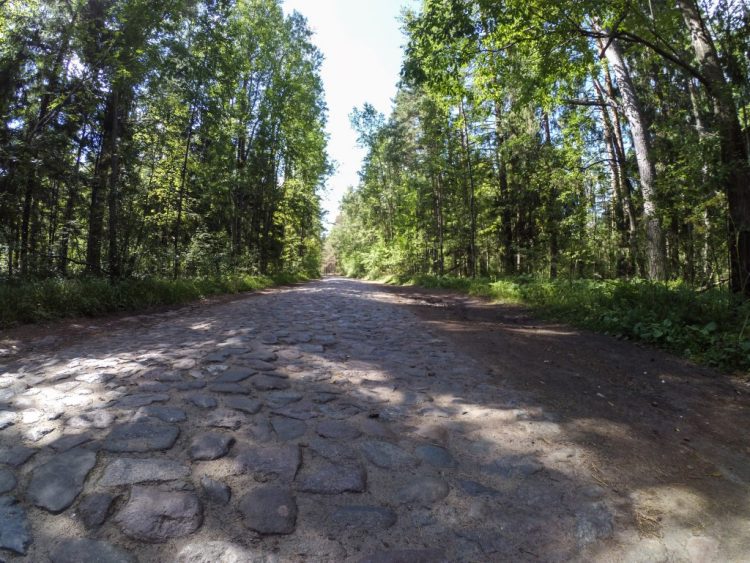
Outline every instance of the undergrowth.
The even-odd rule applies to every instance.
[[[39,281],[0,282],[0,329],[15,325],[76,316],[98,316],[106,313],[143,310],[155,306],[180,304],[219,294],[231,294],[262,289],[276,285],[304,281],[307,277],[301,274],[283,273],[272,276],[233,275],[214,278],[164,279],[147,278],[141,279],[129,279],[114,283],[94,278],[68,279],[50,279]]]
[[[391,276],[385,280],[390,283],[411,284],[429,288],[446,288],[503,302],[527,304],[543,316],[619,337],[648,343],[698,362],[714,366],[727,371],[750,372],[750,302],[720,289],[699,292],[680,282],[658,283],[639,280],[568,280],[546,281],[523,277],[494,280],[428,276],[412,277]]]

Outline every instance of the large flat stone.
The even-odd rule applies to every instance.
[[[426,476],[422,476],[414,479],[405,485],[398,493],[398,497],[403,503],[407,503],[428,506],[446,497],[450,491],[447,483],[439,478]]]
[[[240,499],[239,508],[244,520],[244,524],[249,528],[261,534],[267,535],[276,534],[289,534],[293,532],[296,526],[297,510],[296,500],[288,488],[273,486],[262,486],[246,494]]]
[[[131,491],[130,498],[126,505],[117,515],[116,520],[124,534],[134,539],[151,543],[163,543],[172,538],[185,536],[191,534],[200,527],[203,517],[201,505],[196,494],[192,492],[180,491],[162,491],[154,487],[134,486]]]
[[[105,439],[102,446],[104,450],[112,452],[142,452],[166,450],[173,446],[179,434],[178,426],[161,423],[143,421],[116,425]]]
[[[316,432],[322,437],[338,440],[353,440],[360,436],[361,432],[356,426],[348,422],[337,420],[324,420],[317,425]]]
[[[256,399],[245,397],[230,396],[223,399],[224,406],[252,415],[258,413],[262,407],[262,402]]]
[[[252,385],[257,389],[261,391],[280,390],[289,389],[291,386],[289,382],[281,378],[263,374],[259,374],[252,379]]]
[[[121,398],[116,402],[116,406],[122,408],[135,408],[145,406],[157,402],[165,402],[169,400],[169,395],[164,393],[135,393],[137,394],[128,395]]]
[[[348,465],[337,464],[325,462],[317,464],[309,468],[304,467],[297,481],[297,489],[302,492],[326,494],[334,494],[348,492],[364,492],[366,485],[366,473],[363,467],[354,464]]]
[[[386,508],[374,506],[360,505],[353,505],[349,506],[341,506],[334,511],[331,516],[332,523],[338,527],[343,528],[357,528],[364,529],[369,531],[389,528],[393,526],[397,520],[397,516],[395,512]]]
[[[272,416],[270,420],[271,424],[279,439],[283,441],[288,441],[300,437],[306,433],[307,427],[306,423],[300,420],[296,420],[281,416]]]
[[[27,496],[35,505],[53,513],[58,513],[69,507],[81,491],[86,477],[96,463],[96,453],[83,449],[75,449],[57,455],[48,462],[34,469],[27,491]]]
[[[85,539],[65,539],[59,543],[50,555],[50,559],[51,563],[80,563],[85,562],[108,563],[134,563],[136,560],[134,556],[117,547],[105,541],[83,538]]]
[[[416,465],[417,461],[413,455],[399,447],[393,444],[382,441],[373,440],[362,443],[361,450],[370,462],[378,467],[388,469],[397,469],[409,467]]]
[[[208,432],[196,436],[192,439],[189,451],[190,460],[214,460],[224,456],[227,454],[235,440],[231,435],[215,432]]]
[[[32,541],[31,530],[26,513],[22,506],[12,497],[5,496],[0,498],[0,549],[5,549],[21,555],[25,554]]]
[[[247,379],[253,375],[255,371],[249,368],[241,367],[231,367],[218,376],[215,381],[221,383],[238,383]]]
[[[95,528],[103,524],[109,515],[112,504],[117,497],[108,493],[93,493],[82,498],[78,506],[78,513],[81,520],[87,529]]]
[[[30,448],[22,445],[19,445],[0,449],[0,464],[5,464],[14,467],[18,467],[24,464],[32,456],[38,451],[34,448]]]
[[[173,460],[161,459],[118,458],[108,464],[98,482],[100,486],[110,487],[124,485],[129,485],[146,482],[170,481],[186,477],[190,474],[190,469],[185,465]]]
[[[233,467],[235,474],[253,474],[258,478],[264,480],[275,477],[284,482],[291,482],[294,478],[301,463],[301,454],[298,446],[244,446],[238,449],[233,461]]]
[[[182,422],[186,420],[187,416],[185,411],[179,408],[159,405],[151,405],[149,406],[145,406],[139,409],[133,419],[137,421],[149,418],[157,418],[164,422],[171,423]]]
[[[0,494],[6,493],[12,490],[16,487],[17,480],[13,472],[7,469],[0,469]]]
[[[442,468],[455,468],[458,464],[455,459],[446,449],[435,445],[430,444],[419,446],[415,449],[415,455],[424,462],[435,467]]]

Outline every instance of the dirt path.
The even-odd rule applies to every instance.
[[[747,387],[645,348],[532,320],[520,309],[493,306],[455,295],[330,278],[322,281],[210,305],[94,323],[86,330],[67,330],[64,324],[33,337],[27,330],[9,334],[0,371],[0,561],[381,561],[746,561],[750,552],[750,479]]]

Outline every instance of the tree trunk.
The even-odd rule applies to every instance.
[[[179,246],[179,241],[181,234],[182,213],[185,188],[186,184],[188,163],[193,133],[196,109],[192,108],[188,128],[186,142],[181,171],[180,184],[178,192],[177,211],[175,226],[173,251],[174,259],[173,278],[178,279],[180,271]]]
[[[556,187],[553,182],[550,187],[547,215],[547,228],[549,239],[549,255],[550,259],[549,270],[550,279],[556,279],[558,275],[559,249],[559,216],[557,208],[557,198],[558,196]],[[552,146],[549,117],[545,111],[542,117],[542,123],[544,134],[544,144],[551,152]]]
[[[610,38],[605,54],[615,73],[623,104],[623,110],[630,126],[639,173],[643,202],[643,222],[645,229],[648,278],[654,280],[666,280],[666,264],[664,238],[657,212],[655,197],[655,179],[656,175],[646,121],[632,80],[616,39]]]
[[[719,137],[723,170],[722,178],[727,199],[729,212],[728,231],[728,241],[730,269],[730,284],[732,291],[750,296],[750,166],[741,128],[730,86],[727,82],[713,41],[705,25],[699,9],[693,0],[676,0],[690,34],[693,49],[704,78],[704,83],[713,104],[714,116]]]
[[[469,198],[470,226],[468,273],[470,277],[475,277],[476,273],[476,225],[475,184],[473,174],[473,168],[467,120],[464,105],[463,96],[460,101],[459,108],[462,119],[463,126],[462,131],[462,143],[466,156],[468,180],[469,184]]]

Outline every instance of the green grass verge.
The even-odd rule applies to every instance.
[[[7,328],[15,325],[76,316],[95,316],[116,312],[144,310],[156,306],[181,304],[214,295],[253,291],[277,285],[308,280],[304,274],[283,273],[272,276],[233,275],[218,278],[168,279],[131,279],[112,284],[102,279],[54,279],[8,283],[0,283],[0,328]]]
[[[739,298],[720,289],[699,292],[681,283],[656,283],[644,281],[605,280],[544,281],[527,278],[514,278],[498,280],[427,276],[406,277],[392,276],[383,280],[389,283],[412,284],[428,288],[445,288],[502,302],[525,304],[543,316],[619,337],[648,343],[698,362],[714,366],[726,371],[750,373],[750,301]]]

